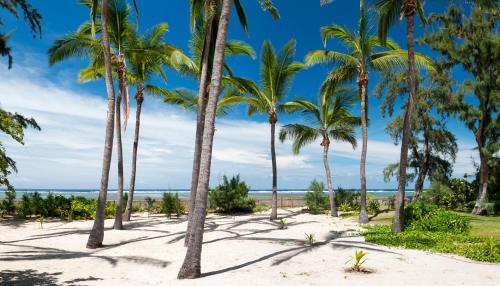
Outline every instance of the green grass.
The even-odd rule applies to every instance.
[[[436,252],[457,254],[474,260],[490,262],[500,262],[500,216],[490,216],[486,217],[469,214],[457,213],[469,218],[472,227],[469,233],[464,233],[436,232],[416,230],[407,230],[398,234],[392,234],[390,227],[393,218],[394,212],[387,213],[382,213],[372,218],[370,225],[366,227],[366,231],[364,234],[366,241],[387,246],[394,246],[412,249],[421,249]]]

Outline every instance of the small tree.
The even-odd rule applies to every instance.
[[[211,207],[222,213],[241,212],[251,212],[255,206],[255,201],[248,196],[250,189],[244,181],[240,181],[240,176],[238,175],[233,177],[229,180],[227,176],[223,176],[223,182],[209,193],[209,198]]]
[[[305,203],[309,211],[313,214],[319,214],[324,212],[324,210],[328,209],[329,205],[328,196],[324,193],[325,187],[324,183],[314,179],[310,184],[308,191],[304,197]]]
[[[178,193],[172,194],[174,193],[163,193],[162,206],[162,212],[167,215],[168,218],[171,218],[172,214],[176,214],[177,217],[180,217],[184,212],[184,208],[178,196]]]

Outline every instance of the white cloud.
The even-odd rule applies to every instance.
[[[41,132],[29,130],[26,136],[26,145],[20,146],[0,133],[0,140],[5,143],[9,153],[18,163],[19,173],[11,178],[18,188],[97,188],[100,179],[106,112],[106,98],[87,93],[77,86],[71,88],[66,85],[59,86],[35,69],[18,68],[12,71],[0,70],[0,104],[7,110],[36,118],[42,128]],[[189,188],[195,128],[194,115],[163,105],[158,99],[146,98],[141,120],[137,182],[137,188]],[[271,188],[270,133],[268,122],[222,119],[217,119],[212,168],[212,185],[217,183],[217,178],[224,174],[240,174],[253,188]],[[279,184],[280,188],[305,188],[313,178],[323,179],[324,172],[320,142],[316,142],[304,148],[298,156],[291,155],[291,143],[277,143],[277,153]],[[355,150],[348,144],[334,142],[331,148],[330,159],[332,167],[334,185],[357,188],[359,184],[359,148]],[[368,146],[367,170],[368,184],[371,188],[392,187],[382,182],[382,169],[389,163],[397,162],[400,148],[389,142],[370,140]],[[127,131],[124,136],[125,187],[128,185],[135,110],[132,110]],[[459,176],[473,171],[471,160],[475,153],[470,145],[458,154],[456,170]],[[113,158],[110,183],[111,188],[116,187],[116,166]],[[115,159],[116,149],[113,154]]]

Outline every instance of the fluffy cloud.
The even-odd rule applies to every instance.
[[[11,176],[13,183],[20,188],[97,188],[100,179],[106,111],[106,98],[84,92],[81,86],[57,85],[35,69],[21,68],[12,71],[0,70],[0,102],[5,109],[34,117],[42,127],[41,132],[31,130],[27,133],[25,146],[19,146],[0,133],[0,140],[5,143],[9,153],[18,162],[19,174]],[[146,98],[141,121],[137,183],[137,188],[188,188],[190,180],[195,126],[194,115],[162,104],[158,99]],[[224,174],[240,174],[253,188],[270,188],[271,166],[269,151],[269,125],[265,122],[217,118],[212,170],[212,186]],[[323,179],[324,172],[319,141],[303,149],[300,155],[292,156],[290,143],[277,143],[277,157],[280,188],[304,188],[312,178]],[[330,156],[335,185],[357,188],[359,184],[359,164],[360,150],[343,143],[333,143]],[[387,184],[382,181],[382,167],[399,159],[399,147],[387,142],[370,140],[368,146],[367,171],[368,185],[373,188],[392,187],[395,183]],[[128,185],[135,110],[132,110],[128,129],[124,135],[125,185]],[[466,146],[457,158],[456,170],[458,175],[475,170],[470,159],[477,156],[471,146]],[[116,187],[116,167],[113,160],[110,183],[111,188]]]

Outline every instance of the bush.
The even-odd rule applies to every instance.
[[[380,202],[376,199],[372,199],[368,201],[367,209],[368,213],[373,214],[378,214],[380,211]]]
[[[184,208],[178,196],[178,193],[172,194],[174,193],[163,193],[162,206],[161,205],[162,211],[163,213],[167,215],[168,218],[171,218],[172,214],[176,214],[177,217],[180,217],[184,212]]]
[[[390,226],[382,226],[369,226],[364,234],[366,241],[388,246],[394,246],[415,249],[427,250],[445,253],[451,253],[460,255],[474,260],[490,262],[500,262],[500,249],[497,241],[491,238],[487,239],[479,237],[474,237],[467,234],[457,234],[448,232],[413,230],[408,229],[400,233],[394,234],[391,231]]]
[[[464,179],[452,179],[446,184],[436,182],[432,182],[430,188],[422,194],[421,200],[424,202],[434,204],[449,209],[460,211],[470,211],[472,208],[476,197],[477,189],[473,184]]]
[[[441,209],[437,209],[425,215],[422,219],[411,223],[408,228],[411,230],[417,230],[433,232],[460,233],[467,233],[470,231],[471,227],[469,219],[458,214],[448,211]]]
[[[341,204],[340,203],[339,210],[343,212],[348,212],[352,211],[352,209],[350,203],[346,202],[345,202]]]
[[[252,212],[256,205],[254,200],[248,196],[250,190],[246,183],[240,180],[239,174],[228,180],[227,176],[223,176],[223,182],[209,193],[209,197],[211,208],[215,209],[218,212],[226,213],[237,212]]]
[[[5,213],[14,213],[15,211],[15,206],[14,201],[16,197],[16,194],[14,189],[10,188],[6,191],[6,198],[5,200],[1,202],[0,209],[4,210]]]
[[[329,210],[329,201],[328,197],[324,192],[324,183],[313,180],[310,185],[308,191],[305,195],[304,199],[305,203],[310,213],[315,214],[319,214],[324,213],[325,210]]]
[[[343,205],[341,204],[347,203],[355,210],[359,210],[360,208],[360,199],[361,195],[360,192],[352,190],[347,190],[339,187],[336,191],[336,195],[335,198],[338,205]]]

